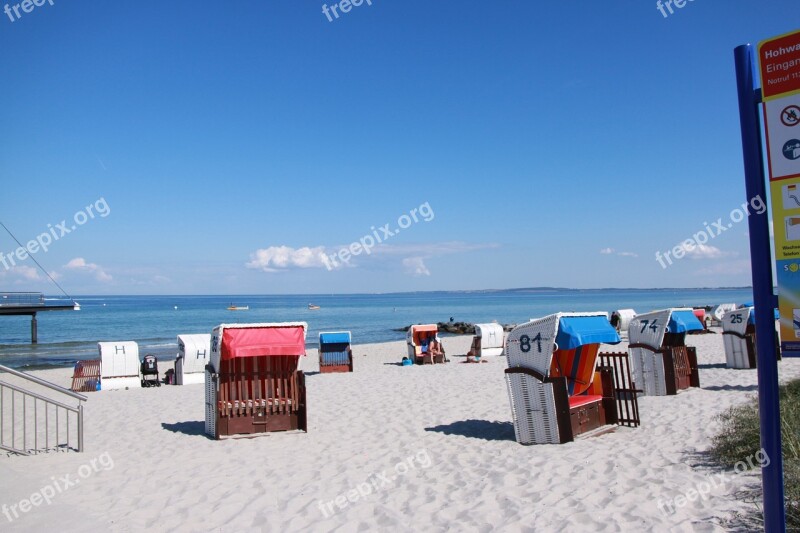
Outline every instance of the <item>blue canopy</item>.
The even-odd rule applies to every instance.
[[[748,324],[755,324],[755,310],[752,310],[750,314],[748,322]],[[774,316],[775,320],[776,320],[780,319],[780,315],[779,310],[780,309],[776,308],[774,310]]]
[[[705,329],[701,323],[691,310],[682,310],[680,311],[673,311],[668,325],[668,331],[671,333],[684,333],[690,331],[696,331]]]
[[[571,350],[583,345],[597,343],[618,344],[621,340],[617,332],[610,324],[608,320],[605,316],[582,316],[580,317],[560,317],[559,324],[556,340],[559,349],[564,349]]]
[[[335,344],[342,343],[349,344],[351,341],[351,336],[349,332],[331,332],[329,333],[320,333],[320,344]]]

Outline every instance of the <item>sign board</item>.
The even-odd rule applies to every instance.
[[[779,303],[781,348],[785,355],[800,355],[800,30],[761,42],[758,48],[767,149],[767,159],[771,192],[776,265]]]

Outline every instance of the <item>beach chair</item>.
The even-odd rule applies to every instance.
[[[723,315],[723,335],[726,357],[726,364],[728,368],[739,369],[750,369],[757,368],[757,354],[755,320],[755,308],[752,305],[729,311]],[[776,359],[781,361],[780,342],[776,334]],[[776,308],[775,313],[776,321],[778,318],[778,312]]]
[[[739,308],[735,303],[722,303],[724,304],[719,304],[713,307],[709,314],[710,316],[710,326],[722,327],[723,316],[728,312]]]
[[[308,325],[303,322],[258,324],[223,324],[213,330],[211,336],[211,353],[205,376],[205,431],[208,436],[218,439],[227,436],[296,430],[307,431],[306,390],[303,371],[298,370],[299,357],[305,355],[305,338]]]
[[[627,334],[628,328],[630,321],[637,315],[633,309],[620,309],[612,312],[610,320],[611,325],[621,334]]]
[[[680,390],[700,386],[696,349],[685,345],[686,332],[703,330],[703,326],[689,307],[679,309],[669,309],[638,315],[631,321],[629,328],[629,349],[634,381],[641,386],[644,394],[650,396],[674,395]]]
[[[517,326],[509,333],[505,343],[505,350],[508,366],[505,372],[517,442],[524,444],[552,444],[570,442],[576,437],[608,424],[617,424],[618,418],[613,387],[613,371],[608,367],[597,368],[599,343],[618,344],[621,338],[610,324],[606,313],[558,313]]]
[[[353,372],[353,358],[351,346],[351,334],[348,330],[347,332],[321,332],[319,335],[319,361],[320,373],[328,373]]]
[[[473,357],[477,358],[499,356],[503,354],[504,349],[505,333],[502,325],[495,323],[488,323],[484,324],[475,324],[475,333],[470,350],[467,354],[467,357]]]
[[[707,331],[711,321],[704,308],[693,308],[693,313],[703,327],[703,331]]]
[[[409,328],[407,335],[408,358],[416,364],[432,364],[448,362],[445,353],[444,348],[438,335],[438,327],[435,323],[425,325],[414,325]]]
[[[99,342],[98,347],[100,355],[100,391],[131,388],[141,388],[140,362],[138,344],[132,341],[126,342]]]
[[[723,334],[727,368],[746,369],[756,368],[755,321],[754,307],[746,307],[741,309],[732,310],[725,313],[722,318]]]
[[[210,354],[211,334],[182,334],[177,336],[178,348],[178,352],[175,362],[175,385],[203,384],[205,380],[205,368],[209,360]]]
[[[72,379],[72,383],[70,389],[75,392],[92,392],[100,390],[101,364],[101,359],[93,360],[80,360],[75,362]]]

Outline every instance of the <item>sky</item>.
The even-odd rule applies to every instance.
[[[662,13],[654,1],[577,2],[372,0],[344,12],[321,0],[285,0],[92,2],[49,0],[26,13],[13,2],[0,15],[0,125],[0,220],[28,251],[0,227],[0,290],[59,292],[33,258],[70,294],[223,294],[358,293],[556,286],[573,288],[750,286],[748,222],[735,213],[746,202],[732,49],[798,29],[795,1],[695,0]],[[721,220],[725,230],[678,259],[664,253]]]

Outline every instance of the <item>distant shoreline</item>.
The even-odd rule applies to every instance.
[[[664,291],[681,292],[715,290],[723,291],[752,290],[752,286],[737,286],[733,287],[689,287],[673,288],[669,287],[655,288],[576,288],[554,287],[538,287],[495,289],[474,289],[380,292],[358,293],[237,293],[205,294],[84,294],[72,296],[76,300],[84,297],[95,298],[132,297],[167,298],[174,297],[228,297],[239,298],[243,297],[324,296],[383,296],[429,294],[485,294],[522,293],[564,293],[613,291],[622,292],[653,291]],[[64,297],[58,298],[53,295],[45,294],[45,298],[65,299]]]

